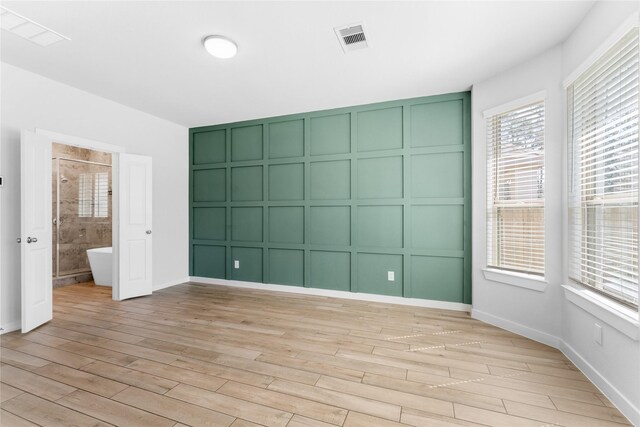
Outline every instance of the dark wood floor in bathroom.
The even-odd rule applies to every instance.
[[[121,302],[111,301],[111,289],[83,284],[54,290],[54,320],[29,334],[11,333],[0,337],[1,426],[81,426],[275,426],[469,426],[620,426],[628,422],[613,406],[559,351],[475,320],[466,313],[359,301],[184,283],[155,293],[151,296]]]

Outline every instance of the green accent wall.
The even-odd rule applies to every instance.
[[[471,304],[471,199],[470,94],[465,92],[366,105],[190,129],[190,274],[194,276],[238,280],[467,303]],[[386,274],[394,271],[395,281],[389,281]]]

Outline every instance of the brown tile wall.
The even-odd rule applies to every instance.
[[[111,154],[54,143],[53,148],[53,219],[56,219],[58,185],[60,193],[59,227],[53,226],[53,272],[56,277],[56,261],[59,256],[59,269],[58,276],[85,274],[91,270],[85,250],[97,247],[107,247],[112,245],[112,200],[111,191],[109,192],[107,217],[79,217],[79,200],[80,178],[81,174],[109,173],[109,191],[112,185],[111,166],[102,166],[60,159],[60,183],[58,184],[58,158],[74,159],[111,164]],[[62,183],[62,176],[68,179]]]

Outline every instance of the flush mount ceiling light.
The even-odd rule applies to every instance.
[[[211,35],[203,38],[203,43],[206,50],[212,55],[217,58],[226,59],[234,57],[236,55],[238,48],[234,41],[226,37],[219,35]]]

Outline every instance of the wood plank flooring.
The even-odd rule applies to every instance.
[[[0,337],[0,425],[5,426],[234,426],[312,427],[317,426],[373,427],[378,426],[629,426],[627,420],[559,351],[470,318],[468,313],[188,283],[156,292],[151,296],[120,302],[111,301],[111,289],[85,284],[54,289],[54,320],[29,334],[11,333]]]

